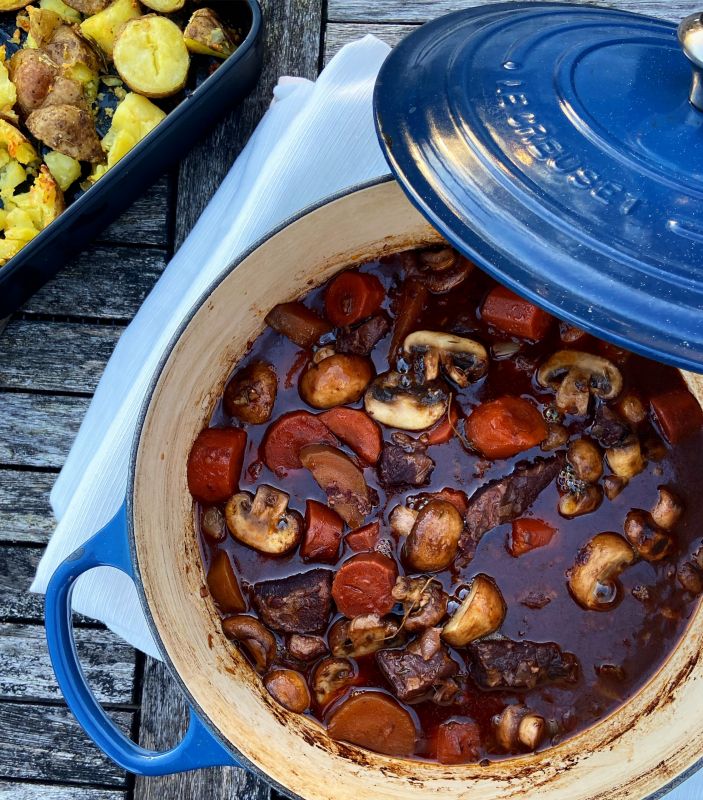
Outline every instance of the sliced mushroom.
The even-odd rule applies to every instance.
[[[603,490],[600,485],[594,484],[586,484],[581,491],[568,492],[562,495],[559,500],[558,508],[561,515],[567,518],[572,518],[593,512],[600,506],[603,496]]]
[[[330,630],[328,637],[330,649],[334,656],[359,657],[373,653],[385,647],[392,647],[401,644],[405,638],[400,628],[399,622],[393,616],[381,617],[376,614],[368,614],[355,617],[351,620],[342,619],[337,621]]]
[[[317,363],[313,360],[301,376],[299,384],[299,392],[302,399],[309,405],[315,408],[324,409],[355,402],[360,399],[374,376],[372,361],[362,356],[336,353],[320,359]]]
[[[404,627],[409,633],[436,626],[446,614],[448,601],[448,595],[443,591],[440,583],[426,576],[413,577],[409,578],[399,576],[392,591],[393,599],[403,604],[404,614]]]
[[[276,641],[274,636],[263,624],[253,617],[245,615],[237,615],[226,618],[222,623],[223,631],[227,637],[239,643],[249,656],[258,672],[265,672],[271,664],[276,654]]]
[[[298,512],[288,509],[289,495],[268,485],[259,486],[254,497],[248,492],[237,493],[228,502],[225,509],[227,526],[234,538],[260,552],[272,555],[281,555],[293,549],[300,540],[303,530],[303,518]]]
[[[411,569],[423,572],[432,572],[444,569],[450,565],[456,556],[460,537],[463,531],[463,518],[454,505],[444,500],[435,499],[431,501],[419,511],[414,525],[403,546],[403,559]]]
[[[301,673],[291,669],[274,669],[264,677],[264,685],[271,696],[283,707],[295,713],[302,713],[309,708],[311,701],[310,693],[304,677]]]
[[[537,380],[541,386],[556,390],[556,406],[561,412],[583,416],[587,415],[590,395],[594,395],[604,401],[616,398],[622,389],[622,375],[616,366],[609,360],[592,354],[574,350],[561,350],[553,354],[537,371]]]
[[[679,498],[665,486],[660,486],[658,489],[658,499],[651,511],[651,516],[655,524],[661,528],[668,531],[672,529],[678,522],[683,512],[684,508]]]
[[[355,668],[352,662],[346,658],[334,657],[329,657],[322,660],[316,667],[312,675],[311,683],[316,702],[321,707],[326,706],[346,688],[354,683],[356,676]]]
[[[645,462],[642,454],[639,439],[635,436],[631,436],[621,445],[606,449],[606,458],[609,466],[615,475],[628,480],[643,471],[645,466]]]
[[[658,526],[650,514],[640,509],[632,509],[626,516],[624,526],[624,533],[627,539],[640,557],[649,562],[656,562],[662,560],[672,552],[674,545],[674,539],[670,532]]]
[[[523,705],[509,705],[497,716],[493,720],[493,724],[497,743],[505,751],[509,753],[524,749],[532,751],[538,747],[546,735],[547,726],[543,717],[533,712],[527,707]]]
[[[457,647],[464,646],[475,640],[498,630],[504,620],[507,609],[503,596],[493,579],[483,574],[478,574],[473,580],[470,590],[450,619],[442,629],[442,638],[451,645]]]
[[[605,496],[612,501],[620,494],[627,484],[628,481],[615,475],[607,475],[603,480],[603,485]]]
[[[596,483],[601,477],[603,472],[602,457],[599,449],[592,441],[582,438],[571,443],[567,451],[567,461],[572,467],[577,478],[587,483]]]
[[[635,552],[625,539],[617,534],[607,532],[596,535],[579,550],[575,563],[570,572],[568,586],[574,598],[584,609],[605,611],[613,607],[618,601],[620,594],[620,585],[617,577],[636,560]]]
[[[448,386],[441,380],[429,381],[424,384],[415,383],[407,376],[394,371],[390,371],[379,376],[371,383],[364,396],[365,409],[372,418],[383,424],[404,430],[422,430],[430,427],[440,420],[446,413],[449,400]]]
[[[484,346],[474,340],[447,333],[423,330],[410,333],[404,340],[404,351],[413,367],[417,382],[433,381],[439,377],[440,365],[448,377],[463,389],[485,375],[488,368],[488,354]]]
[[[273,366],[263,361],[255,361],[236,373],[225,389],[223,397],[223,405],[225,410],[229,415],[251,424],[262,424],[270,419],[277,393],[277,378]]]
[[[408,274],[414,275],[434,294],[444,294],[462,283],[474,268],[473,264],[450,247],[442,246],[438,248],[432,248],[420,251],[411,255],[404,254],[404,260]]]

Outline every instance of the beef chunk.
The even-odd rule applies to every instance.
[[[400,445],[385,443],[380,458],[378,468],[379,478],[384,485],[394,487],[407,485],[416,486],[423,485],[429,477],[435,465],[432,459],[421,449],[411,450]]]
[[[372,317],[353,328],[348,327],[340,329],[336,341],[336,352],[368,356],[374,347],[388,332],[391,326],[385,315],[379,314]]]
[[[254,585],[254,604],[264,623],[274,630],[290,633],[303,633],[318,632],[324,629],[329,619],[331,608],[331,587],[333,575],[332,571],[325,569],[314,569],[307,572],[296,574],[286,578],[261,582]]]
[[[484,534],[501,524],[509,522],[519,517],[533,504],[537,497],[557,476],[565,464],[565,454],[560,452],[549,458],[538,458],[531,462],[523,462],[517,465],[512,473],[505,477],[491,481],[477,490],[469,500],[469,506],[465,516],[465,528],[460,544],[460,548],[466,557],[472,557],[476,546]]]
[[[597,407],[594,417],[594,421],[591,426],[589,433],[603,448],[610,448],[623,444],[632,433],[631,427],[615,412],[602,402]]]
[[[288,652],[292,657],[301,661],[308,662],[313,661],[329,652],[325,640],[318,636],[293,633],[287,638],[286,647]]]
[[[458,672],[458,666],[441,643],[439,627],[426,630],[421,637],[402,650],[381,650],[376,655],[378,666],[398,698],[403,701],[415,699],[434,689],[440,688],[450,678]]]
[[[556,643],[538,643],[527,641],[514,641],[506,639],[476,641],[467,647],[472,678],[480,688],[486,690],[530,690],[538,686],[558,682],[574,683],[577,679],[579,671],[578,659],[572,654],[563,652]]]

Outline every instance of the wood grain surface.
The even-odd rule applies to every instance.
[[[43,599],[26,592],[54,522],[47,496],[66,456],[113,345],[197,219],[268,106],[274,84],[282,73],[312,77],[345,43],[370,33],[394,45],[424,21],[477,3],[470,0],[265,0],[266,64],[258,88],[192,151],[177,170],[162,178],[92,244],[76,257],[5,326],[0,320],[0,668],[0,800],[271,800],[277,796],[264,782],[238,769],[214,769],[157,779],[132,779],[97,751],[61,701],[43,643]],[[96,622],[76,616],[76,636],[83,665],[101,701],[108,704],[119,723],[146,747],[169,747],[182,735],[186,711],[180,692],[163,665],[139,655]],[[677,21],[698,7],[687,0],[626,0],[609,4]]]

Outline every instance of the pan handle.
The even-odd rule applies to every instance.
[[[88,735],[108,757],[125,769],[138,775],[155,776],[214,766],[240,766],[231,752],[199,718],[191,708],[189,726],[183,740],[172,749],[162,752],[147,750],[134,743],[120,730],[99,705],[87,683],[77,655],[73,634],[71,612],[71,597],[74,584],[80,575],[96,567],[107,566],[117,568],[134,580],[128,541],[126,508],[124,503],[114,517],[96,534],[62,563],[52,577],[46,592],[45,621],[48,648],[57,680],[69,707]]]

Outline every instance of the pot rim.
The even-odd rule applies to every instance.
[[[270,239],[294,223],[311,213],[346,196],[384,184],[397,181],[393,175],[387,174],[351,186],[334,193],[306,206],[263,234],[230,263],[218,277],[211,282],[189,309],[168,343],[154,372],[140,409],[130,451],[125,502],[126,506],[126,533],[133,570],[133,581],[150,632],[168,669],[170,676],[174,679],[188,704],[193,709],[209,732],[219,743],[233,754],[239,765],[263,780],[282,794],[292,800],[305,800],[273,778],[242,754],[240,750],[221,734],[206,712],[193,696],[185,680],[181,677],[165,647],[147,600],[138,559],[133,516],[134,490],[137,457],[144,425],[157,384],[174,349],[194,317],[212,294],[249,256]],[[659,800],[703,768],[703,754],[690,767],[645,797],[641,800]]]

